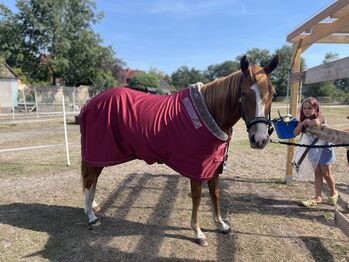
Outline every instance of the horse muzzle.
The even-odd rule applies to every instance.
[[[268,144],[269,140],[269,135],[266,134],[265,136],[261,137],[262,136],[258,136],[255,134],[251,134],[253,135],[249,135],[249,140],[251,148],[256,149],[264,149],[264,147]]]
[[[270,139],[269,133],[270,121],[264,117],[258,117],[249,121],[246,125],[249,136],[249,140],[251,148],[256,149],[263,149],[268,143]]]

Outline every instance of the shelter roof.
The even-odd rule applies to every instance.
[[[287,35],[287,42],[294,43],[299,42],[299,48],[305,48],[305,49],[314,43],[349,43],[349,0],[338,0],[333,2],[328,6],[314,15],[296,28]]]

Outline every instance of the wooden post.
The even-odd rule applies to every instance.
[[[299,82],[291,82],[290,85],[291,89],[290,110],[290,114],[294,116],[296,116],[297,112],[298,92],[300,84]],[[287,149],[286,171],[286,177],[285,179],[287,184],[292,184],[293,180],[292,174],[293,172],[292,162],[294,154],[294,146],[288,146]],[[299,47],[299,43],[298,42],[293,44],[294,61],[291,61],[291,73],[298,73],[300,72],[300,68],[301,56],[302,51]],[[294,139],[290,139],[289,142],[294,142]]]
[[[349,238],[349,220],[346,215],[337,210],[335,213],[335,223],[338,228],[340,228],[343,233]]]

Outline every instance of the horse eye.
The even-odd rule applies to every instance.
[[[245,92],[242,92],[241,95],[243,98],[245,96]]]

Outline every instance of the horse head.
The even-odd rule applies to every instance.
[[[271,73],[277,66],[279,62],[279,57],[277,54],[269,63],[268,65],[263,68],[257,65],[250,65],[250,64],[246,56],[242,57],[240,64],[242,75],[242,79],[240,87],[241,115],[245,122],[249,136],[250,146],[257,149],[263,149],[269,141],[269,136],[268,131],[270,124],[270,118],[268,119],[270,113],[273,94],[275,93],[274,88],[269,78]]]

